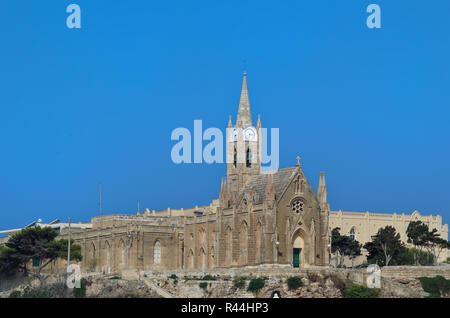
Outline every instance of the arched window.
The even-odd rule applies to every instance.
[[[237,152],[236,148],[234,148],[234,151],[233,162],[235,169],[237,165]]]
[[[251,148],[248,148],[246,154],[246,167],[251,167],[251,161],[252,155],[250,149]]]
[[[160,264],[161,262],[161,246],[159,241],[156,241],[154,245],[154,252],[153,250],[154,258],[154,264]]]
[[[356,240],[356,233],[354,228],[353,227],[350,231],[350,235],[349,235],[352,240]]]

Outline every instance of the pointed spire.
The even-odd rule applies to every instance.
[[[327,191],[325,181],[325,174],[326,173],[322,172],[320,174],[318,190],[317,191],[317,197],[319,201],[319,203],[326,203],[327,201]]]
[[[322,177],[322,172],[320,172],[319,178],[319,182],[317,192],[317,196],[320,202],[320,199],[322,191],[323,186]]]
[[[232,123],[231,114],[229,117],[228,128],[232,128]]]
[[[252,125],[252,121],[251,114],[249,98],[247,84],[247,78],[246,80],[247,75],[245,71],[244,74],[241,93],[241,94],[238,112],[236,124],[236,126],[244,128]]]
[[[260,129],[261,127],[261,121],[260,116],[258,113],[258,118],[257,127],[255,128]]]

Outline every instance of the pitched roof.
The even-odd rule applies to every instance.
[[[261,203],[265,200],[266,190],[266,186],[270,181],[270,177],[273,176],[273,181],[277,200],[281,196],[284,191],[289,184],[297,168],[294,167],[287,168],[281,169],[277,172],[273,173],[264,173],[257,175],[251,176],[247,181],[240,193],[239,198],[239,202],[243,197],[243,196],[253,190],[254,199],[254,203],[257,204]]]

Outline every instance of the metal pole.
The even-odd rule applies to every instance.
[[[70,254],[71,232],[71,219],[69,216],[69,220],[68,235],[68,250],[67,263],[67,267],[69,267],[70,263]]]

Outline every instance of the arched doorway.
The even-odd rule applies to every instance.
[[[300,233],[298,233],[295,237],[293,243],[292,259],[292,263],[294,268],[303,267],[305,264],[305,242]]]

